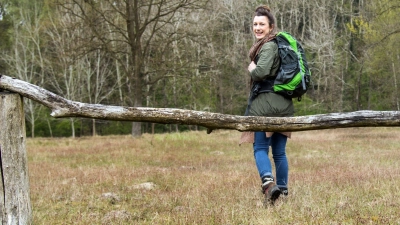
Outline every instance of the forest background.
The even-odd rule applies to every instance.
[[[140,107],[177,108],[237,115],[243,115],[246,106],[249,87],[248,64],[248,51],[254,41],[252,30],[253,11],[258,5],[269,5],[276,17],[278,28],[291,33],[303,44],[312,73],[313,87],[300,102],[295,102],[296,115],[303,115],[361,110],[400,110],[398,83],[400,68],[400,2],[396,0],[287,0],[277,1],[241,0],[127,0],[121,1],[100,0],[0,0],[0,73],[20,79],[42,87],[71,100],[88,103]],[[81,118],[53,119],[48,108],[25,98],[25,111],[28,137],[46,136],[50,137],[122,134],[140,135],[146,132],[155,133],[202,129],[196,126],[128,122],[104,121]]]

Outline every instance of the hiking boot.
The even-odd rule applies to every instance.
[[[287,196],[288,196],[288,188],[286,187],[280,187],[281,193],[282,195]]]
[[[265,196],[265,201],[270,203],[273,205],[275,201],[276,200],[278,199],[281,193],[281,189],[274,183],[274,179],[271,177],[263,177],[262,180],[263,184],[262,185],[262,191]]]

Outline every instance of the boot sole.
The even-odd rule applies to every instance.
[[[268,202],[273,205],[274,205],[275,201],[278,199],[281,194],[281,191],[279,187],[276,186],[272,188],[270,197],[267,196],[266,198],[266,202]]]

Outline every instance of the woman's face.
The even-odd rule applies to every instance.
[[[272,27],[269,26],[269,21],[267,17],[265,16],[255,16],[253,22],[253,30],[255,37],[259,40],[263,38],[267,35],[272,31]]]

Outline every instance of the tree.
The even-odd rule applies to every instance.
[[[76,18],[67,14],[63,15],[60,11],[58,17],[50,17],[51,23],[51,27],[48,28],[46,33],[50,41],[48,48],[52,50],[47,52],[47,57],[54,59],[48,64],[49,75],[48,79],[49,85],[55,92],[74,100],[83,100],[82,92],[83,92],[84,71],[81,70],[82,65],[80,64],[79,57],[79,51],[77,51],[80,46],[76,38],[85,36],[83,35],[84,30],[82,26],[77,26]],[[75,138],[75,118],[70,118],[71,130],[71,136]]]
[[[18,11],[11,10],[13,13],[10,17],[13,23],[12,38],[13,46],[10,50],[10,52],[3,57],[4,60],[8,66],[8,72],[21,79],[37,85],[43,85],[44,81],[44,74],[45,60],[42,51],[42,30],[43,32],[42,23],[42,19],[41,17],[44,9],[42,3],[39,1],[34,3],[28,3],[22,7],[18,8]],[[24,108],[27,121],[30,123],[31,131],[31,136],[35,137],[35,123],[38,119],[37,115],[43,107],[34,102],[26,99]]]
[[[101,103],[109,97],[114,91],[120,83],[119,79],[113,76],[114,70],[113,63],[113,59],[108,58],[105,52],[98,50],[91,53],[85,55],[77,60],[77,72],[82,74],[82,84],[83,84],[81,92],[81,99],[93,104],[97,104]],[[96,134],[96,120],[92,118],[92,135],[95,136]]]
[[[11,41],[10,32],[12,28],[12,22],[10,17],[6,11],[7,6],[6,2],[0,2],[0,52],[9,52],[11,48]],[[0,58],[0,71],[2,71],[6,72],[6,64],[3,59],[4,58]]]
[[[184,10],[194,10],[202,7],[208,2],[203,0],[173,0],[169,1],[163,0],[155,2],[151,1],[147,2],[138,0],[127,0],[122,2],[118,2],[107,0],[99,2],[93,1],[66,0],[59,4],[72,16],[83,20],[90,28],[92,33],[91,37],[85,40],[81,40],[85,51],[91,51],[95,48],[100,48],[104,49],[123,66],[124,71],[127,81],[127,93],[129,104],[138,107],[143,105],[144,96],[146,84],[151,84],[146,78],[149,71],[145,70],[152,67],[146,57],[151,57],[151,46],[157,34],[172,21],[177,12]],[[132,135],[136,136],[141,134],[141,123],[133,123],[132,130]],[[102,30],[98,31],[98,27],[107,27],[109,30]],[[88,45],[89,41],[93,44]]]
[[[236,1],[230,0],[228,1],[221,1],[213,2],[213,11],[209,13],[212,15],[212,21],[210,21],[214,26],[208,29],[211,45],[213,46],[210,58],[210,63],[215,72],[214,76],[216,93],[218,102],[216,111],[223,113],[239,114],[243,116],[245,109],[250,88],[250,77],[247,68],[249,62],[248,51],[255,40],[252,33],[252,13],[254,8],[250,1]]]
[[[390,0],[385,0],[381,1],[372,1],[370,5],[366,8],[366,13],[359,17],[358,27],[362,31],[366,46],[365,66],[369,75],[369,82],[370,92],[368,105],[374,108],[388,110],[392,109],[399,110],[400,104],[398,88],[400,65],[400,51],[398,50],[400,46],[399,42],[400,38],[400,23],[397,17],[400,12],[400,6],[398,1]]]

